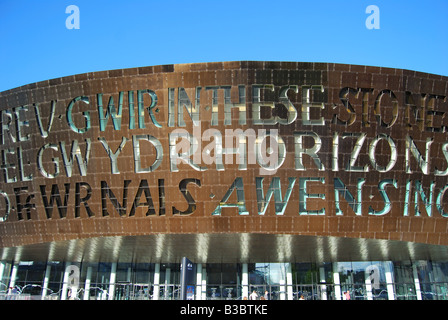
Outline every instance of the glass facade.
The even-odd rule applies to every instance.
[[[448,300],[448,262],[420,261],[404,261],[400,262],[382,261],[370,261],[354,262],[315,263],[213,263],[196,265],[196,285],[193,297],[197,300],[237,300],[250,299],[253,292],[257,294],[257,299],[284,300]],[[180,296],[180,263],[89,263],[39,262],[23,261],[16,263],[3,261],[0,265],[0,299],[41,300],[66,300],[70,299],[89,300],[178,300]]]

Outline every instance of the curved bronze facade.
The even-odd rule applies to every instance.
[[[400,69],[327,63],[271,62],[240,61],[156,66],[88,73],[34,83],[0,93],[2,152],[1,156],[0,243],[3,259],[157,261],[177,261],[186,254],[195,262],[264,260],[275,261],[336,261],[340,259],[443,259],[447,257],[448,186],[447,77]]]

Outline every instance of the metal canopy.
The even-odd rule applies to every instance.
[[[291,235],[279,234],[251,234],[247,233],[231,234],[216,234],[162,234],[139,236],[98,237],[5,248],[1,249],[1,259],[12,261],[40,261],[44,259],[48,261],[93,262],[130,262],[134,263],[145,262],[151,263],[164,262],[179,262],[184,255],[196,263],[294,262],[324,262],[347,261],[378,261],[391,260],[395,261],[416,260],[448,260],[448,246],[443,246],[401,241],[370,239]]]

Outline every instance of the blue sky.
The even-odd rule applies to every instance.
[[[172,1],[130,0],[126,1],[102,0],[42,0],[38,1],[10,0],[0,0],[0,91],[38,81],[86,72],[164,64],[243,60],[303,61],[329,62],[381,66],[416,70],[448,76],[448,0],[408,1],[388,0],[321,0],[317,1],[283,0]],[[368,5],[376,5],[380,11],[380,29],[368,29],[364,23],[369,16],[365,11]],[[66,19],[70,16],[65,12],[68,5],[77,5],[80,13],[80,29],[66,29]]]

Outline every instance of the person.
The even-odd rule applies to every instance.
[[[12,291],[13,287],[9,287],[9,289],[7,293],[7,298],[8,300],[12,300],[13,299],[12,296]]]
[[[299,299],[300,300],[305,300],[304,296],[302,294]]]
[[[265,300],[269,300],[269,294],[267,290],[266,290],[264,294],[264,298]]]
[[[249,299],[252,300],[257,300],[258,296],[258,293],[257,295],[256,290],[252,290],[254,291],[250,294]]]
[[[350,294],[350,293],[351,292],[347,291],[343,294],[345,294],[345,300],[350,300],[351,299]]]
[[[8,296],[8,300],[15,300],[18,293],[18,291],[16,287],[10,287],[9,289]]]

